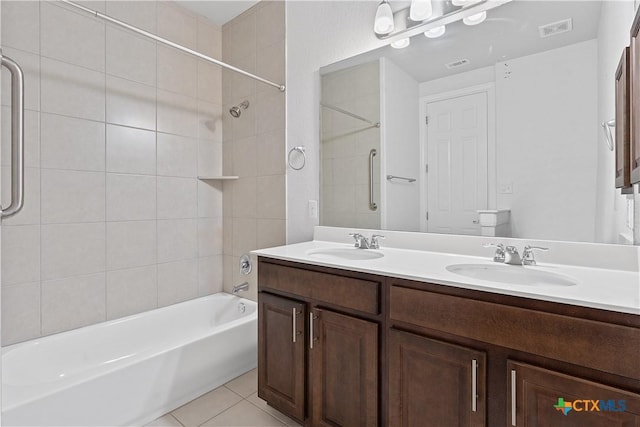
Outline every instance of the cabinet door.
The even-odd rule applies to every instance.
[[[389,425],[396,427],[459,426],[484,426],[486,421],[486,360],[485,353],[455,345],[392,329],[389,336]]]
[[[258,321],[258,395],[272,406],[289,416],[303,421],[305,417],[305,349],[304,330],[306,311],[305,304],[288,299],[264,293],[260,293],[258,297],[259,304]]]
[[[314,309],[311,314],[312,319],[310,323],[311,335],[310,340],[312,419],[312,426],[376,427],[379,423],[378,386],[378,324],[325,310]]]
[[[633,427],[640,426],[640,395],[564,374],[520,363],[509,361],[507,374],[511,377],[511,386],[509,401],[508,425],[514,426],[619,427]]]

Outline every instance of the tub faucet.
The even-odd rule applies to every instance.
[[[232,294],[236,295],[237,294],[240,292],[249,290],[249,283],[247,282],[242,283],[242,284],[234,286],[232,290]]]

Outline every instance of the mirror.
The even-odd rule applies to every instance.
[[[633,1],[514,1],[489,11],[486,21],[478,25],[448,24],[442,37],[413,36],[408,47],[401,50],[386,46],[321,68],[321,192],[320,224],[332,226],[613,243],[631,243],[632,236],[630,201],[614,187],[615,154],[609,151],[600,124],[613,118],[615,72],[621,52],[627,44],[635,10]]]

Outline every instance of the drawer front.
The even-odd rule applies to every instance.
[[[637,362],[637,356],[640,352],[640,329],[515,307],[396,286],[392,286],[390,293],[390,319],[473,339],[615,374],[630,378],[640,379],[640,366]]]
[[[381,282],[359,279],[326,273],[322,273],[308,270],[261,262],[259,266],[259,288],[267,288],[295,294],[321,302],[373,314],[380,314]]]

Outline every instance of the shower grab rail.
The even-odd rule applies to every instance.
[[[358,115],[348,111],[328,104],[323,103],[319,104],[323,107],[327,108],[346,115],[351,117],[365,122],[370,124],[374,127],[379,128],[380,126],[380,122],[374,122],[370,120]]]
[[[391,175],[387,175],[386,178],[387,180],[391,180],[395,179],[408,181],[410,183],[417,181],[415,180],[417,179]]]
[[[0,218],[7,218],[18,213],[23,208],[24,202],[24,75],[22,70],[18,64],[10,58],[2,55],[0,50],[0,61],[2,66],[8,69],[11,75],[11,201],[8,207],[4,208],[0,207]]]
[[[284,84],[279,84],[253,74],[218,60],[186,47],[168,40],[109,16],[81,5],[69,0],[60,0],[64,3],[81,10],[103,20],[127,29],[189,54],[193,55],[197,57],[248,77],[277,88],[283,93],[286,88]]]
[[[369,209],[373,211],[377,210],[377,205],[374,201],[374,190],[373,186],[374,182],[374,174],[373,159],[377,153],[377,149],[371,149],[369,155]]]

